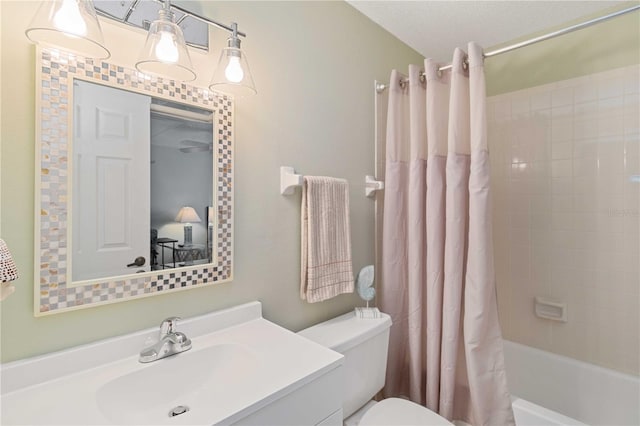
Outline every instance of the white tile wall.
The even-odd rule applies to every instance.
[[[492,182],[494,217],[494,231],[499,311],[504,335],[508,339],[627,373],[640,375],[640,66],[636,65],[492,97],[488,99],[489,140],[492,162]],[[568,303],[568,323],[560,323],[538,318],[534,315],[534,299],[537,295]]]

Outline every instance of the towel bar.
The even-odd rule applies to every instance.
[[[294,193],[296,187],[302,186],[304,175],[296,174],[294,167],[282,166],[280,168],[280,193],[283,195],[290,195]],[[384,189],[384,182],[375,180],[374,176],[368,175],[365,178],[365,195],[370,198],[374,197],[376,192]]]
[[[283,195],[290,195],[294,193],[295,187],[301,186],[303,183],[303,176],[301,175],[295,174],[295,171],[293,167],[281,166],[280,169],[280,193]]]

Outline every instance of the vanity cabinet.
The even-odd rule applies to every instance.
[[[342,409],[343,367],[340,366],[293,391],[287,395],[232,424],[249,426],[262,425],[296,426],[305,425],[342,426]]]

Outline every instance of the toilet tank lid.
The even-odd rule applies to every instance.
[[[324,346],[341,353],[366,340],[389,329],[391,325],[391,320],[389,315],[382,313],[381,318],[373,319],[358,319],[353,311],[302,330],[298,334]]]

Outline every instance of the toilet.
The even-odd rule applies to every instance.
[[[422,406],[407,400],[398,398],[388,398],[376,403],[372,398],[384,387],[391,320],[387,313],[376,319],[358,319],[353,311],[298,332],[298,334],[344,355],[345,382],[343,404],[344,426],[415,425],[453,425],[448,420]]]

